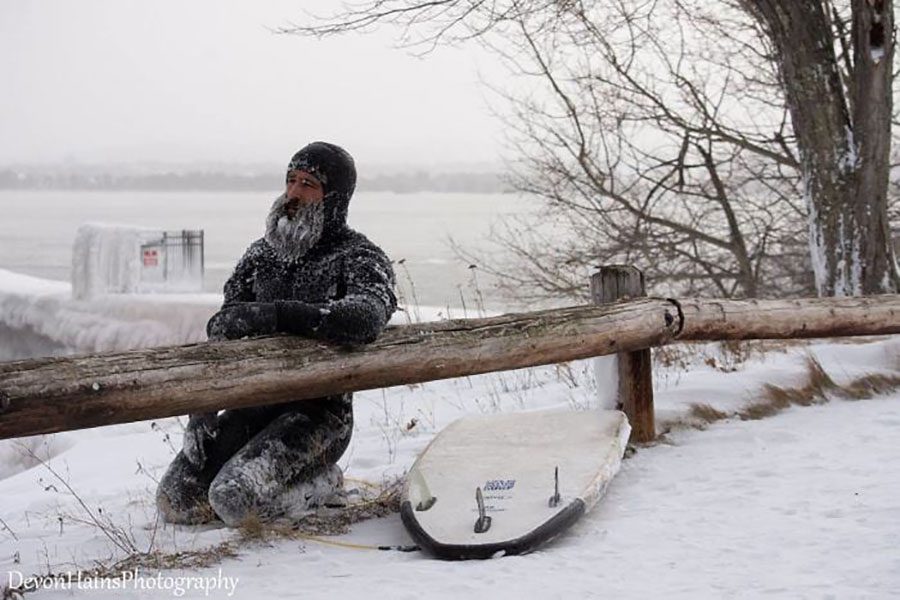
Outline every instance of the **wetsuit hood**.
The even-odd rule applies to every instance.
[[[356,171],[353,158],[343,148],[330,143],[318,141],[309,144],[295,153],[287,167],[287,171],[303,170],[317,177],[323,185],[324,193],[325,222],[323,237],[330,237],[346,229],[349,202],[355,189],[356,181]]]

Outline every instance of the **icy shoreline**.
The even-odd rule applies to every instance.
[[[88,300],[74,300],[70,283],[33,277],[0,269],[0,362],[34,357],[121,351],[151,347],[194,343],[206,340],[206,323],[222,304],[223,295],[209,293],[107,294],[93,297]],[[435,307],[412,307],[393,314],[392,324],[446,319],[447,310]],[[455,317],[462,317],[461,311],[456,311]]]
[[[43,356],[129,350],[146,347],[192,343],[206,340],[205,323],[221,304],[221,294],[110,294],[86,300],[73,300],[71,283],[37,278],[0,269],[0,361]]]

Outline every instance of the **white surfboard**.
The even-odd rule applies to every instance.
[[[457,420],[436,436],[410,469],[401,500],[401,517],[410,534],[423,549],[438,557],[448,559],[488,558],[502,553],[511,555],[527,552],[558,535],[596,504],[619,468],[630,433],[630,427],[624,414],[618,411],[593,410],[589,411],[546,411],[475,416]]]

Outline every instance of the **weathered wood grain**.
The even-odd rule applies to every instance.
[[[0,439],[13,437],[316,397],[342,392],[364,390],[579,359],[667,343],[677,330],[677,311],[672,302],[659,298],[599,307],[588,306],[504,316],[389,328],[376,343],[360,348],[348,349],[286,336],[198,344],[109,354],[0,363],[0,392],[8,399],[0,413]]]
[[[287,336],[188,345],[118,353],[0,363],[0,439],[262,404],[526,367],[631,351],[665,344],[674,340],[781,339],[900,333],[900,294],[857,298],[740,301],[691,299],[679,301],[654,298],[639,299],[600,306],[584,306],[495,317],[389,328],[377,342],[361,348],[347,349]]]
[[[619,407],[627,416],[632,429],[630,439],[633,442],[645,443],[653,441],[656,437],[652,379],[652,365],[651,352],[649,347],[628,352],[617,353],[618,385],[618,397]],[[596,305],[627,299],[646,297],[643,273],[638,269],[629,265],[611,265],[601,267],[591,280],[592,299]]]

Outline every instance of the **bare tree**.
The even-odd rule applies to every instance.
[[[513,109],[507,121],[518,160],[511,176],[516,188],[547,200],[541,218],[568,232],[565,238],[540,227],[509,227],[500,240],[523,267],[513,270],[490,266],[507,286],[529,286],[535,296],[579,293],[585,265],[624,260],[641,265],[655,282],[663,279],[678,291],[714,291],[725,296],[779,295],[810,290],[810,256],[820,294],[838,295],[896,290],[900,280],[889,244],[886,195],[890,131],[882,116],[885,101],[889,120],[892,8],[890,2],[859,0],[842,13],[823,0],[804,0],[792,3],[739,0],[710,3],[699,0],[625,0],[615,3],[537,0],[376,0],[310,27],[290,28],[289,32],[322,35],[365,29],[386,21],[404,26],[403,42],[424,47],[476,39],[501,52],[514,70],[542,84],[530,93],[500,91]],[[808,215],[810,239],[796,226]],[[884,25],[879,41],[871,36]],[[824,97],[825,110],[815,108]]]
[[[740,0],[740,5],[757,20],[774,51],[798,143],[810,219],[810,246],[820,294],[851,295],[898,291],[900,276],[891,246],[887,207],[890,162],[894,36],[893,0],[853,0],[843,8],[829,0],[795,0],[791,2],[764,0]]]
[[[575,16],[568,25],[557,19],[558,34],[549,37],[544,23],[535,33],[523,22],[518,36],[525,41],[531,64],[518,66],[519,72],[528,69],[550,84],[551,94],[536,98],[506,97],[515,110],[507,125],[517,134],[519,162],[513,180],[517,188],[548,200],[543,217],[563,224],[572,234],[565,238],[536,235],[525,245],[516,236],[522,227],[503,237],[503,243],[530,269],[507,269],[501,280],[521,287],[523,277],[542,284],[546,292],[583,289],[584,274],[572,268],[602,262],[625,261],[641,265],[654,282],[664,281],[677,292],[713,292],[725,296],[776,295],[806,290],[801,274],[806,268],[793,225],[803,210],[790,202],[797,194],[796,160],[790,152],[784,110],[777,105],[778,90],[774,75],[753,64],[760,57],[746,51],[753,46],[706,42],[712,28],[732,30],[728,41],[738,34],[749,40],[754,33],[745,26],[742,32],[695,7],[656,3],[652,13],[636,11]],[[739,94],[748,98],[740,104],[732,100]]]

